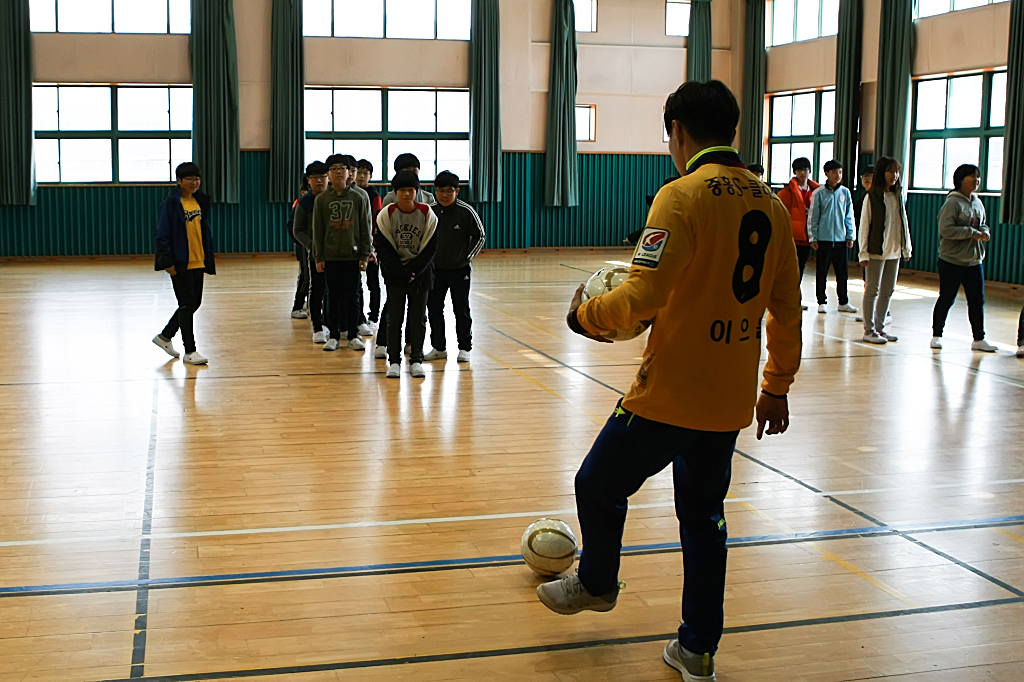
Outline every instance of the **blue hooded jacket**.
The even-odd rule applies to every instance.
[[[165,270],[173,265],[179,270],[187,269],[189,258],[189,244],[184,209],[181,203],[181,189],[176,187],[160,206],[155,238],[156,245],[155,260],[155,271]],[[204,270],[206,274],[215,275],[215,256],[209,219],[210,202],[208,197],[198,190],[193,196],[203,212],[200,221],[205,263]]]

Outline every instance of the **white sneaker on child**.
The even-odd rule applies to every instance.
[[[400,364],[396,363],[392,363],[389,367],[386,373],[386,378],[400,378]]]
[[[368,336],[373,335],[374,331],[368,324],[364,323],[359,325],[357,329],[359,336]]]
[[[858,308],[855,307],[848,303],[839,306],[838,310],[841,312],[856,313],[858,312]]]
[[[460,350],[457,358],[457,362],[464,363],[470,361],[470,351]]]
[[[308,313],[301,309],[291,311],[291,317],[294,319],[308,319]]]
[[[824,314],[827,312],[826,305],[827,304],[819,304],[817,308],[817,312],[820,314]]]
[[[183,361],[185,363],[195,365],[204,365],[208,363],[208,359],[197,352],[194,352],[185,354]]]
[[[152,342],[166,352],[166,353],[174,358],[179,358],[180,354],[174,349],[171,339],[165,339],[159,334],[152,339]]]
[[[324,351],[336,351],[339,347],[339,341],[333,338],[329,338],[326,342],[323,348]]]
[[[424,368],[422,364],[418,362],[413,362],[410,368],[410,372],[413,377],[425,377],[425,372]]]
[[[942,342],[942,337],[933,336],[928,346],[932,349],[940,350],[943,347]]]
[[[313,343],[318,344],[324,344],[328,338],[328,334],[325,334],[323,331],[313,332],[312,339]]]
[[[360,351],[365,349],[365,344],[359,336],[350,338],[347,345],[349,349]]]
[[[376,345],[374,352],[374,359],[387,359],[387,350],[386,346],[382,345]]]
[[[426,361],[442,360],[447,358],[447,352],[443,350],[432,349],[427,353],[425,354],[423,360]]]
[[[997,346],[990,343],[987,340],[984,339],[980,340],[972,341],[971,348],[973,351],[990,352],[996,352]]]

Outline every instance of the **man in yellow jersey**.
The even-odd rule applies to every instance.
[[[581,304],[582,285],[577,291],[566,320],[573,331],[597,340],[606,332],[627,328],[642,320],[654,320],[640,369],[630,390],[615,408],[576,476],[575,487],[583,547],[577,574],[539,586],[538,597],[549,608],[561,614],[610,610],[616,606],[621,543],[629,498],[647,479],[672,463],[684,567],[682,618],[677,637],[665,647],[664,658],[688,682],[715,680],[713,658],[722,634],[727,531],[723,504],[730,484],[732,456],[739,431],[749,425],[756,411],[758,436],[785,432],[789,419],[786,395],[798,369],[801,350],[801,314],[797,256],[788,211],[769,189],[748,171],[731,145],[740,114],[735,97],[722,82],[687,82],[668,98],[665,111],[670,153],[682,177],[659,190],[636,249],[628,279],[615,290]],[[762,330],[766,333],[768,354],[759,399],[756,392]]]
[[[155,337],[152,342],[176,359],[179,355],[172,345],[172,339],[180,328],[185,349],[184,363],[197,365],[206,364],[208,360],[197,352],[193,326],[194,313],[201,306],[204,273],[215,275],[215,260],[209,214],[209,200],[200,190],[200,170],[197,164],[188,161],[176,167],[177,187],[164,201],[160,208],[156,234],[155,270],[166,270],[170,276],[178,307],[161,333]]]

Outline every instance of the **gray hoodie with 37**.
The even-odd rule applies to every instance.
[[[970,198],[958,191],[951,191],[938,215],[938,222],[940,237],[939,257],[946,262],[961,266],[973,266],[982,263],[985,257],[985,249],[984,242],[974,239],[974,235],[989,234],[989,227],[984,206],[976,194],[972,194]]]

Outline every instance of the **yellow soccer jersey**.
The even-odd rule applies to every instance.
[[[799,367],[801,348],[801,314],[798,265],[789,212],[773,193],[735,160],[714,161],[718,153],[691,161],[691,172],[659,190],[634,255],[628,279],[615,290],[585,302],[576,312],[576,322],[592,335],[625,328],[641,320],[654,320],[641,366],[622,406],[647,419],[698,430],[727,431],[742,429],[751,423],[757,396],[757,375],[761,352],[762,321],[766,308],[769,313],[765,327],[769,357],[763,372],[763,391],[785,396]]]
[[[181,201],[185,214],[189,253],[188,269],[196,269],[205,268],[205,254],[202,241],[201,220],[201,207],[193,196],[187,199],[182,197]]]

